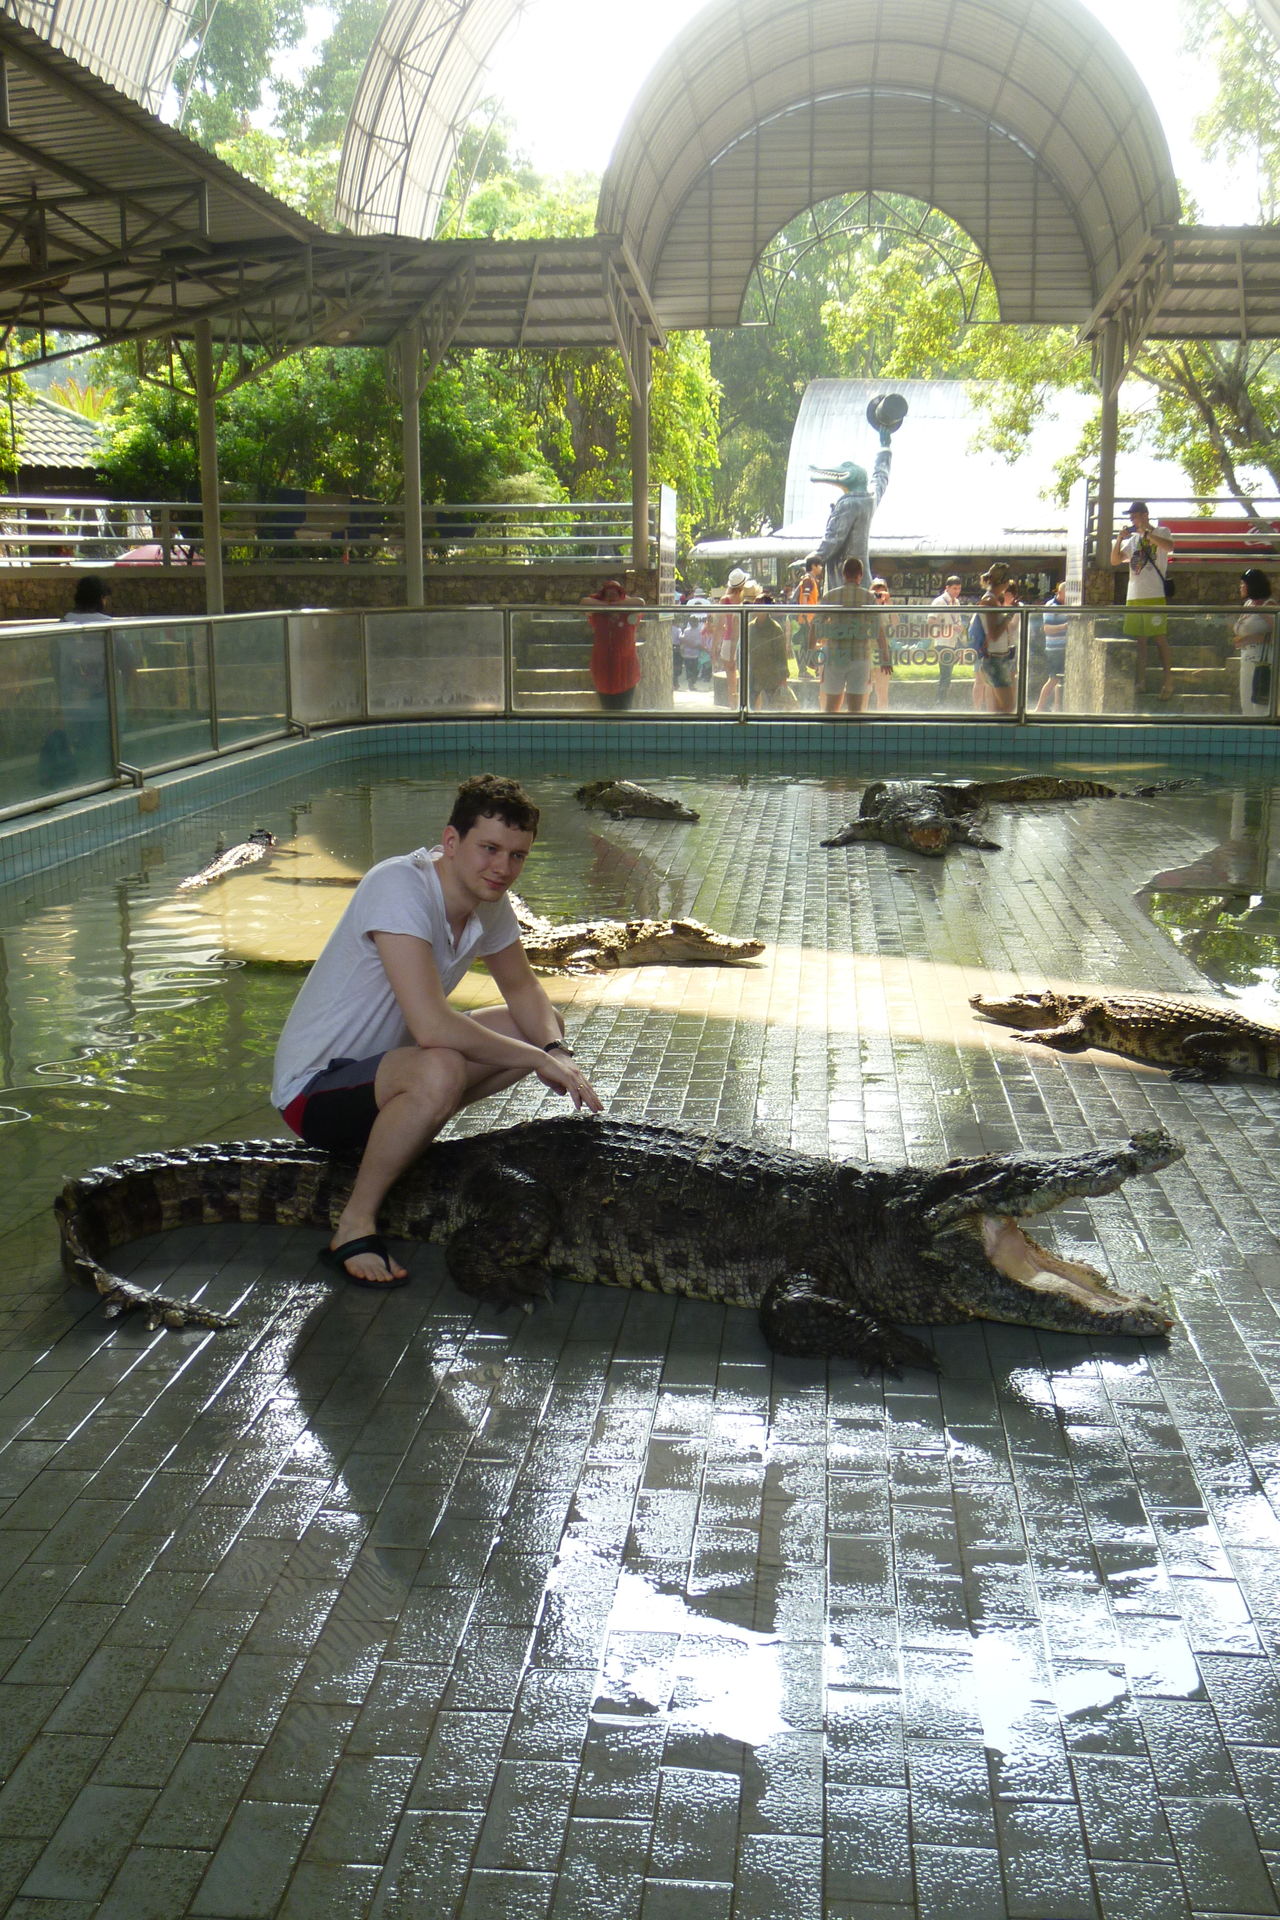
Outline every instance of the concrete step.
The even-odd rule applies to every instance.
[[[517,685],[514,690],[514,701],[517,711],[524,712],[600,711],[600,702],[594,692],[589,690],[567,691],[554,691],[542,688],[527,690]]]

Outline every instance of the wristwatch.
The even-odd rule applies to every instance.
[[[562,1051],[570,1057],[574,1057],[573,1051],[562,1038],[544,1044],[542,1050],[547,1052]]]

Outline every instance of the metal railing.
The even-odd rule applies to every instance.
[[[0,495],[0,568],[41,564],[172,566],[202,565],[206,534],[200,503],[112,500],[95,497]],[[628,502],[452,503],[424,506],[424,555],[431,564],[623,564],[631,552],[632,505]],[[297,499],[263,502],[226,500],[221,507],[221,546],[225,566],[336,565],[404,566],[404,505],[326,495],[298,495]],[[650,539],[658,534],[657,494],[650,505]]]
[[[1242,566],[1280,564],[1280,496],[1255,496],[1249,501],[1250,512],[1244,512],[1236,496],[1150,496],[1144,496],[1153,522],[1162,523],[1177,538],[1173,556],[1175,580],[1178,563],[1191,564],[1236,563]],[[1116,502],[1116,523],[1111,529],[1099,529],[1096,484],[1090,481],[1086,497],[1086,552],[1097,552],[1105,565],[1117,533],[1130,531],[1121,500]]]
[[[0,819],[315,728],[374,722],[483,717],[612,720],[622,715],[750,724],[783,720],[857,726],[862,720],[1002,725],[1152,721],[1189,727],[1205,722],[1274,725],[1280,684],[1272,671],[1280,610],[1176,609],[1154,614],[1120,607],[1061,609],[1062,633],[1045,636],[1043,609],[1020,608],[989,646],[971,607],[800,612],[789,606],[644,608],[601,616],[597,608],[537,606],[253,613],[219,618],[48,624],[0,630]],[[877,621],[884,621],[893,673],[877,673]]]

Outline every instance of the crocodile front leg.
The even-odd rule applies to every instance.
[[[1075,1053],[1087,1050],[1094,1044],[1086,1027],[1085,1015],[1091,1010],[1085,1007],[1058,1026],[1038,1031],[1020,1031],[1015,1036],[1019,1041],[1030,1044],[1040,1044],[1065,1053]]]
[[[914,1365],[937,1371],[939,1364],[930,1348],[843,1296],[831,1282],[801,1270],[787,1275],[770,1284],[760,1308],[760,1324],[766,1340],[775,1352],[798,1357],[840,1357],[860,1362],[867,1374],[879,1367],[897,1373],[903,1366]]]
[[[1169,1076],[1171,1080],[1209,1084],[1224,1081],[1229,1078],[1229,1068],[1223,1056],[1224,1049],[1232,1044],[1229,1037],[1214,1031],[1203,1031],[1182,1036],[1178,1043],[1179,1051],[1184,1057],[1184,1063],[1173,1068]]]
[[[486,1167],[477,1178],[467,1183],[461,1195],[461,1216],[443,1251],[447,1270],[460,1291],[499,1310],[518,1305],[528,1311],[551,1294],[543,1260],[553,1236],[556,1212],[555,1202],[540,1183],[523,1172]]]

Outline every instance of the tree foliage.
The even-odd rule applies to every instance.
[[[332,8],[334,22],[314,61],[302,71],[297,81],[281,80],[276,82],[280,127],[292,150],[339,147],[365,62],[387,8],[388,0],[340,0]]]
[[[305,25],[303,0],[215,0],[207,0],[196,11],[198,30],[175,66],[172,82],[183,105],[182,130],[211,148],[249,125],[250,117],[260,109],[274,62],[299,41]]]
[[[224,485],[246,498],[271,499],[281,487],[394,499],[402,490],[400,408],[386,380],[384,357],[377,350],[320,348],[289,357],[218,402],[219,466]],[[484,499],[503,477],[539,468],[533,427],[514,398],[495,389],[485,355],[473,355],[441,370],[427,386],[422,405],[423,496],[431,501]],[[101,461],[116,487],[128,497],[192,498],[199,490],[195,401],[164,387],[138,384]]]

